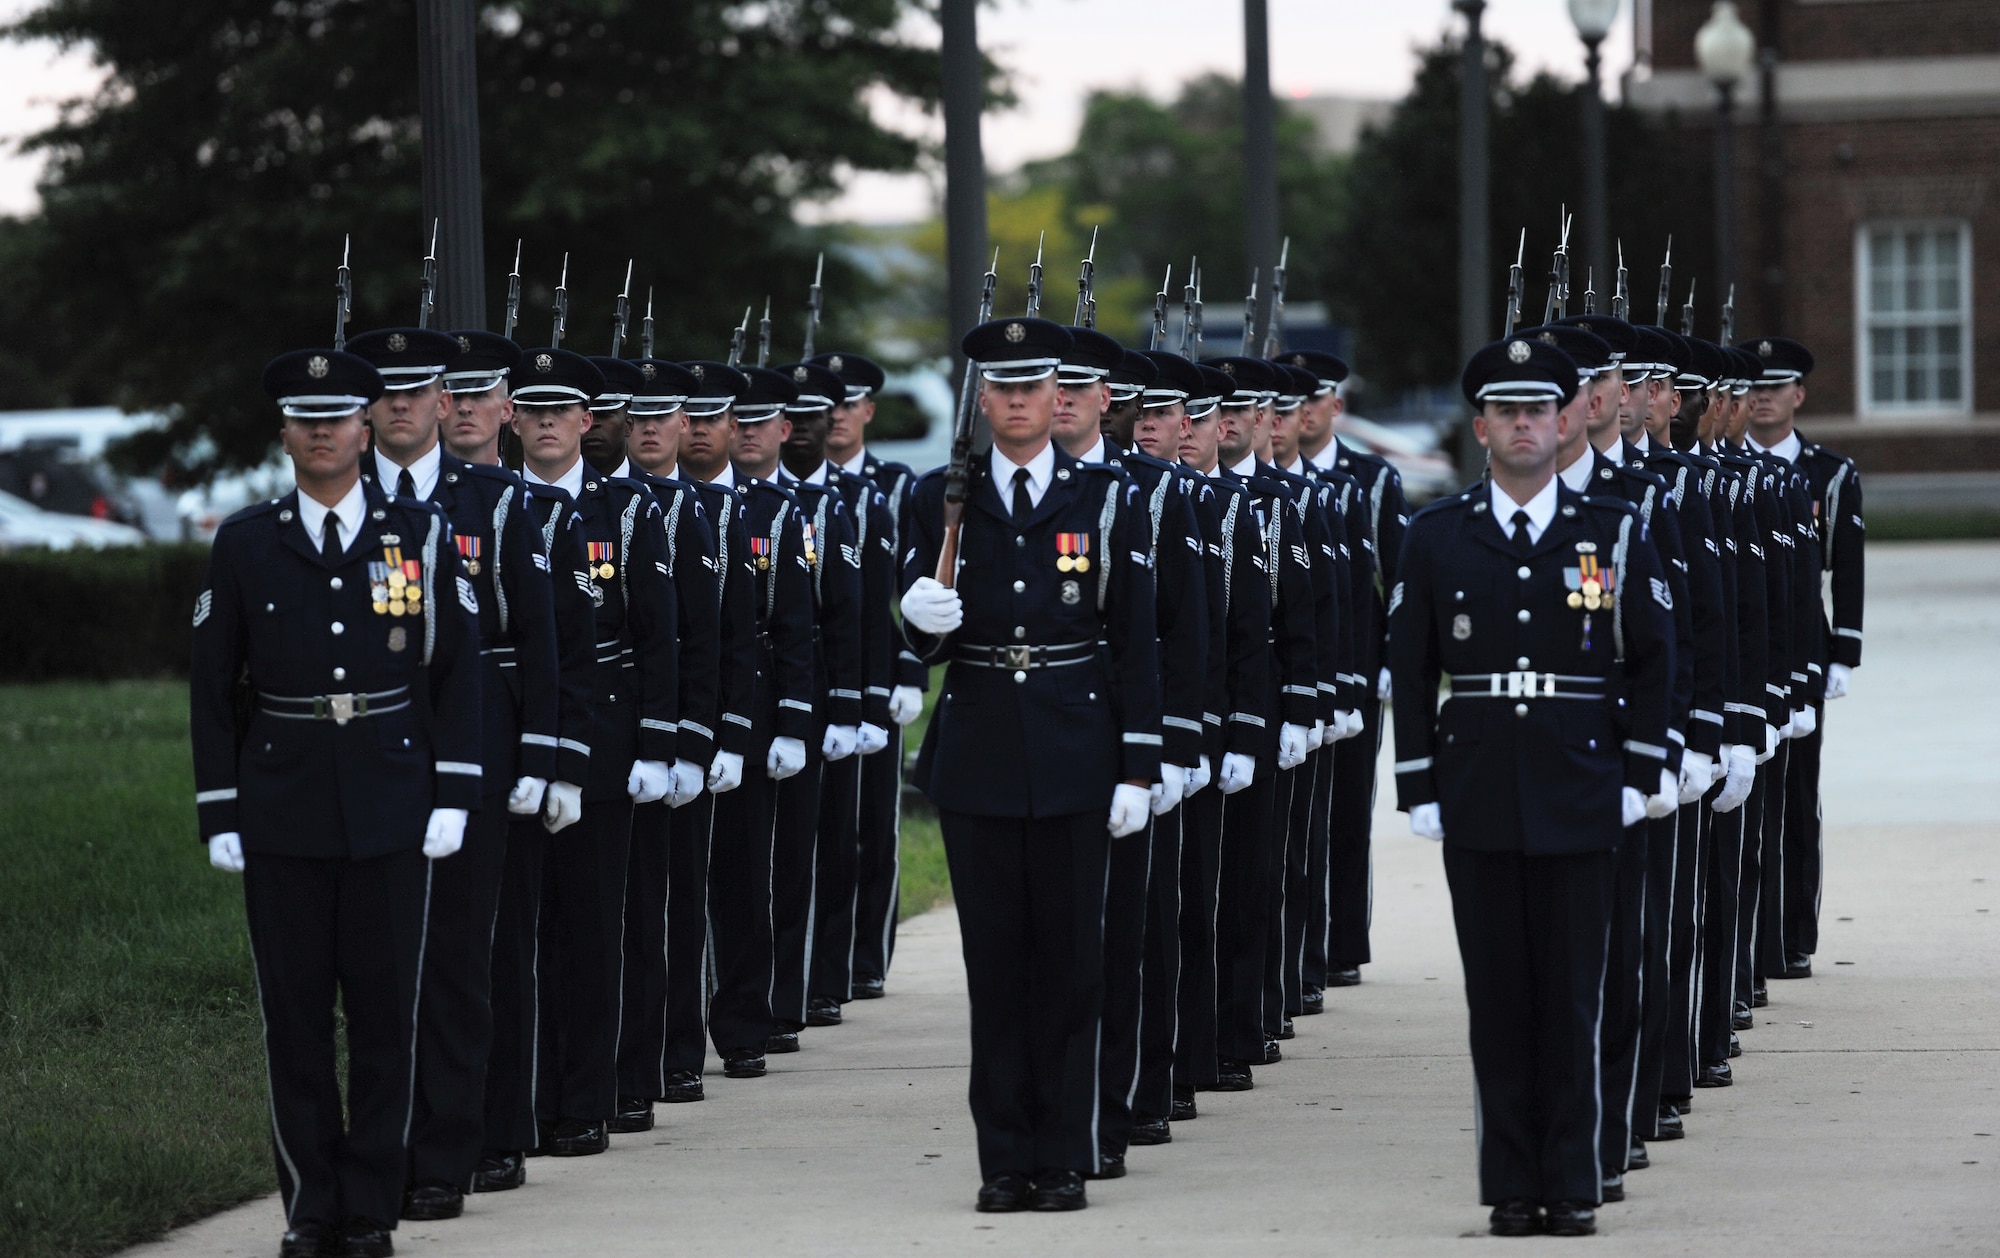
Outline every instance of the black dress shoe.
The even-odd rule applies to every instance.
[[[525,1156],[530,1158],[548,1156],[551,1151],[551,1144],[554,1128],[553,1123],[537,1120],[538,1144],[525,1151]]]
[[[1742,1056],[1742,1051],[1740,1041],[1735,1033],[1732,1031],[1729,1041],[1728,1058],[1732,1059]]]
[[[1194,1087],[1190,1085],[1174,1085],[1170,1114],[1170,1121],[1192,1121],[1199,1117]]]
[[[1301,1016],[1315,1016],[1324,1012],[1324,988],[1312,985],[1308,985],[1303,988]]]
[[[1295,1029],[1293,1019],[1288,1016],[1282,1020],[1280,1030],[1276,1038],[1281,1041],[1295,1039]]]
[[[665,1103],[689,1103],[703,1101],[705,1097],[701,1074],[688,1070],[669,1071],[665,1080],[664,1096],[660,1099]]]
[[[413,1186],[406,1191],[401,1211],[401,1218],[413,1221],[432,1221],[456,1218],[463,1214],[464,1195],[455,1185],[432,1181]]]
[[[1264,1052],[1262,1064],[1271,1065],[1281,1063],[1283,1058],[1281,1049],[1277,1038],[1266,1038],[1264,1045]]]
[[[773,1054],[795,1053],[800,1051],[800,1041],[798,1031],[781,1031],[768,1036],[764,1047],[766,1053]]]
[[[1123,1178],[1126,1174],[1125,1154],[1106,1151],[1100,1151],[1096,1169],[1083,1175],[1085,1179],[1104,1180]]]
[[[854,980],[852,994],[854,999],[862,1000],[879,999],[885,994],[885,981],[880,978],[866,978]]]
[[[475,1172],[473,1187],[475,1193],[506,1191],[519,1188],[526,1182],[523,1153],[506,1151],[483,1155]]]
[[[1716,1088],[1732,1086],[1733,1080],[1731,1068],[1727,1061],[1717,1063],[1705,1064],[1701,1066],[1694,1081],[1695,1088]]]
[[[338,1248],[331,1251],[340,1258],[390,1258],[395,1253],[389,1226],[375,1220],[357,1217],[349,1220],[343,1225]]]
[[[1605,1202],[1622,1202],[1625,1198],[1624,1180],[1622,1174],[1610,1173],[1604,1176],[1601,1186],[1601,1200]]]
[[[1670,1141],[1683,1139],[1686,1133],[1683,1120],[1676,1106],[1663,1103],[1657,1114],[1652,1139],[1660,1141]]]
[[[1018,1212],[1026,1208],[1032,1188],[1028,1176],[1012,1173],[997,1175],[986,1181],[979,1190],[975,1209],[979,1212],[986,1213]]]
[[[1548,1204],[1543,1227],[1548,1234],[1558,1236],[1585,1236],[1594,1234],[1596,1230],[1595,1212],[1593,1206],[1583,1202],[1557,1202]]]
[[[338,1236],[334,1228],[318,1221],[302,1220],[292,1226],[282,1237],[279,1254],[281,1258],[328,1258],[337,1253]]]
[[[1489,1230],[1493,1235],[1507,1237],[1537,1235],[1542,1229],[1540,1210],[1536,1203],[1525,1199],[1510,1199],[1494,1206],[1489,1219]]]
[[[654,1126],[653,1103],[650,1098],[618,1097],[616,1103],[616,1113],[607,1123],[608,1131],[621,1134],[630,1134],[651,1130]]]
[[[1750,1004],[1752,1008],[1760,1008],[1767,1007],[1769,1003],[1767,986],[1760,981],[1752,990]]]
[[[1681,1115],[1684,1116],[1691,1113],[1693,1109],[1692,1102],[1693,1096],[1668,1097],[1663,1098],[1670,1105]]]
[[[1812,973],[1811,956],[1807,954],[1787,954],[1783,970],[1777,977],[1788,980],[1811,978]]]
[[[1755,1026],[1755,1016],[1746,1008],[1740,1008],[1731,1014],[1731,1031],[1736,1032],[1752,1030]]]
[[[1325,985],[1327,988],[1356,986],[1361,983],[1359,967],[1349,967],[1329,971]]]
[[[1651,1168],[1650,1157],[1644,1141],[1635,1135],[1632,1139],[1628,1151],[1626,1166],[1627,1171]]]
[[[724,1075],[729,1078],[742,1079],[763,1077],[766,1072],[765,1059],[762,1050],[750,1048],[731,1048],[721,1053],[724,1063]]]
[[[1169,1119],[1155,1119],[1135,1122],[1128,1142],[1134,1146],[1152,1146],[1168,1144],[1173,1140]]]
[[[828,1027],[841,1025],[842,1014],[839,1002],[831,997],[814,997],[809,1000],[806,1021],[808,1027]]]
[[[1028,1200],[1029,1209],[1040,1212],[1063,1212],[1084,1209],[1087,1203],[1083,1175],[1073,1170],[1042,1170],[1035,1174]]]
[[[1235,1092],[1252,1090],[1254,1086],[1250,1064],[1239,1060],[1223,1058],[1218,1060],[1218,1075],[1212,1091]]]
[[[608,1132],[604,1122],[578,1119],[563,1119],[558,1123],[550,1143],[550,1154],[556,1157],[569,1157],[588,1156],[603,1153],[608,1149]]]

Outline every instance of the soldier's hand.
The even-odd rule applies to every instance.
[[[1690,750],[1684,752],[1679,783],[1679,804],[1684,805],[1693,804],[1703,797],[1714,783],[1716,776],[1716,762],[1706,754]]]
[[[1208,755],[1201,755],[1196,766],[1187,771],[1187,782],[1185,796],[1191,796],[1212,783],[1213,779],[1213,769]]]
[[[665,762],[654,760],[640,760],[634,762],[628,774],[627,791],[636,804],[655,802],[665,797],[671,788],[671,769]]]
[[[846,725],[828,725],[823,738],[822,755],[827,762],[836,762],[854,754],[859,740],[859,732],[856,726]]]
[[[562,781],[555,781],[550,784],[545,796],[543,818],[544,828],[552,835],[581,819],[581,786]]]
[[[1849,666],[1837,663],[1828,665],[1825,684],[1825,699],[1832,700],[1843,698],[1848,694],[1852,672]]]
[[[679,808],[697,797],[703,788],[705,777],[703,769],[693,762],[683,759],[677,759],[670,772],[671,779],[667,798],[670,808]]]
[[[513,814],[531,816],[540,812],[548,784],[546,779],[524,775],[518,779],[508,799],[508,811]]]
[[[1255,778],[1255,757],[1240,753],[1224,753],[1218,785],[1221,792],[1225,795],[1233,794],[1249,786]]]
[[[767,759],[767,772],[772,779],[781,781],[800,772],[805,765],[806,753],[804,742],[796,738],[778,737],[773,740]]]
[[[1307,727],[1291,723],[1281,725],[1278,749],[1278,769],[1283,770],[1294,769],[1303,763],[1310,749],[1310,731]]]
[[[212,836],[208,843],[210,861],[213,867],[224,872],[242,873],[246,865],[239,832],[228,832]]]
[[[1151,797],[1149,787],[1121,782],[1115,787],[1107,824],[1110,835],[1113,839],[1126,837],[1142,830],[1147,824]]]
[[[1773,757],[1779,738],[1777,729],[1766,721],[1764,725],[1764,744],[1762,753],[1756,757],[1756,763],[1762,765]]]
[[[1364,719],[1359,711],[1348,710],[1336,712],[1336,726],[1330,741],[1342,741],[1361,733],[1364,727]]]
[[[944,586],[931,577],[919,577],[902,597],[900,605],[905,622],[930,635],[941,636],[955,631],[963,622],[962,600],[956,590]]]
[[[1338,736],[1337,732],[1341,723],[1337,712],[1334,725],[1330,726],[1322,719],[1316,718],[1309,734],[1309,749],[1317,749],[1331,744]]]
[[[1410,811],[1410,827],[1413,835],[1434,841],[1442,841],[1444,837],[1440,807],[1437,803],[1427,803],[1414,806]]]
[[[1650,819],[1660,819],[1671,815],[1677,807],[1679,794],[1677,781],[1674,776],[1668,769],[1662,768],[1660,775],[1660,786],[1657,792],[1647,797],[1645,803],[1645,816]]]
[[[1815,709],[1809,705],[1794,714],[1795,723],[1798,727],[1795,737],[1808,737],[1816,731],[1817,725],[1817,714]]]
[[[707,778],[708,788],[712,794],[721,794],[741,786],[745,758],[739,753],[718,751],[710,767]]]
[[[1753,789],[1755,777],[1755,758],[1750,748],[1738,745],[1732,745],[1723,749],[1723,762],[1727,770],[1723,787],[1712,805],[1713,811],[1727,813],[1742,806]]]
[[[1183,766],[1163,762],[1160,769],[1160,782],[1150,788],[1150,810],[1154,816],[1164,815],[1178,805],[1186,795],[1187,770]]]
[[[1621,800],[1622,826],[1628,828],[1637,824],[1647,817],[1647,798],[1636,788],[1627,786],[1622,789]]]
[[[923,703],[923,691],[914,686],[898,685],[892,691],[889,702],[889,713],[892,720],[899,727],[907,726],[921,714]]]
[[[858,727],[857,746],[857,754],[864,756],[872,755],[885,749],[888,744],[888,731],[880,726],[865,722]]]
[[[1392,701],[1392,682],[1390,670],[1384,666],[1379,673],[1377,685],[1377,697],[1384,702]]]
[[[467,809],[435,808],[430,812],[423,844],[423,854],[433,860],[446,858],[458,852],[463,844],[464,832],[469,816]]]

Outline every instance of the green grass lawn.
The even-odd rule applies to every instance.
[[[0,1257],[75,1258],[109,1252],[274,1189],[259,1015],[243,921],[240,879],[211,870],[195,830],[185,684],[171,681],[0,686],[0,945]],[[922,805],[909,809],[902,830],[902,916],[923,912],[949,896],[936,817]],[[924,727],[910,726],[913,752]]]

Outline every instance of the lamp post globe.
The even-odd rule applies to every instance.
[[[1568,8],[1572,20],[1581,38],[1587,43],[1594,43],[1604,39],[1622,7],[1622,0],[1569,0]]]
[[[1742,21],[1732,0],[1716,0],[1710,18],[1698,31],[1695,38],[1696,61],[1703,75],[1718,88],[1731,88],[1749,75],[1755,57],[1756,43],[1754,35]]]

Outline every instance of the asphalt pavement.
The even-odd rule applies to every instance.
[[[704,1104],[660,1106],[654,1132],[616,1138],[602,1157],[532,1160],[525,1189],[471,1198],[461,1220],[400,1225],[398,1252],[413,1255],[891,1254],[900,1253],[1422,1254],[1460,1252],[1465,1241],[1518,1250],[1580,1245],[1596,1255],[2000,1253],[2000,726],[2000,543],[1871,546],[1866,650],[1851,696],[1830,706],[1825,757],[1826,878],[1821,949],[1812,980],[1774,983],[1729,1089],[1698,1092],[1683,1142],[1653,1144],[1653,1168],[1628,1175],[1628,1201],[1604,1207],[1594,1241],[1491,1239],[1475,1186],[1472,1090],[1460,972],[1438,849],[1412,837],[1385,787],[1376,820],[1374,954],[1360,987],[1328,992],[1326,1015],[1299,1020],[1283,1064],[1258,1069],[1252,1093],[1200,1095],[1201,1118],[1175,1125],[1172,1145],[1132,1150],[1127,1178],[1090,1186],[1091,1208],[1079,1214],[980,1216],[971,1207],[979,1176],[966,1104],[967,1018],[955,916],[947,907],[904,924],[886,999],[849,1005],[844,1027],[807,1031],[803,1053],[774,1058],[764,1080],[728,1081],[712,1061]],[[269,1196],[128,1252],[151,1256],[272,1254],[283,1225],[277,1198]]]

